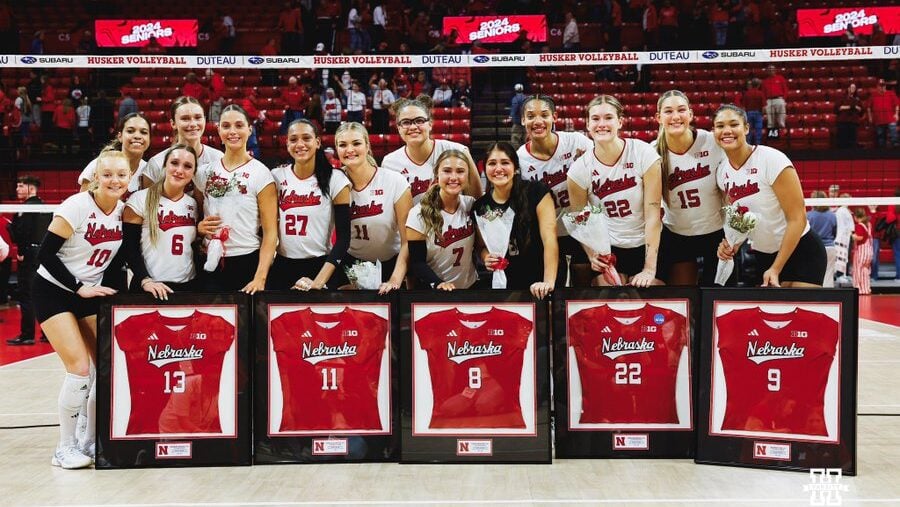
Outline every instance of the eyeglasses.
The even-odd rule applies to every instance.
[[[414,125],[420,127],[429,121],[426,117],[417,117],[410,119],[404,119],[397,122],[398,126],[404,129],[407,129]]]

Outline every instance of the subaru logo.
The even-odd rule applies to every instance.
[[[472,58],[477,63],[485,63],[489,61],[489,57],[485,55],[478,55]]]
[[[714,51],[707,51],[702,53],[702,57],[706,59],[715,59],[719,57],[719,53]]]
[[[251,64],[255,65],[262,64],[265,60],[261,57],[257,56],[253,56],[248,58],[248,62]]]
[[[21,62],[25,64],[33,64],[37,62],[37,58],[36,58],[32,56],[25,56],[21,58]]]

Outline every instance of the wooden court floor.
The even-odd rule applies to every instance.
[[[50,506],[115,505],[141,506],[410,505],[729,505],[810,505],[810,494],[803,489],[810,484],[809,474],[693,464],[690,460],[555,460],[552,465],[403,465],[393,464],[291,465],[215,468],[66,471],[50,466],[50,457],[57,438],[56,400],[63,373],[59,360],[51,353],[0,367],[0,506]],[[900,327],[864,318],[860,320],[858,414],[858,476],[841,479],[849,491],[843,492],[840,505],[900,505]],[[900,313],[900,301],[895,300],[884,309]]]

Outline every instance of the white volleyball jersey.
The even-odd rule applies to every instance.
[[[131,195],[125,204],[143,219],[141,238],[141,250],[147,270],[151,278],[157,281],[177,283],[186,283],[195,277],[195,270],[192,245],[197,236],[197,225],[199,213],[198,206],[194,198],[186,194],[176,201],[160,196],[157,213],[159,231],[155,245],[150,242],[149,221],[146,215],[146,202],[148,190],[144,189]]]
[[[277,251],[280,256],[296,259],[304,259],[326,256],[331,251],[331,234],[334,227],[333,200],[342,190],[350,185],[349,179],[339,170],[332,171],[327,195],[323,193],[314,174],[305,179],[298,179],[291,166],[281,166],[272,171],[278,193],[279,217],[279,242]]]
[[[351,239],[349,249],[350,255],[359,259],[373,262],[377,259],[383,261],[389,260],[399,253],[401,244],[400,233],[394,209],[394,205],[409,188],[409,183],[401,174],[391,171],[378,168],[372,179],[365,187],[358,191],[351,186],[351,202],[350,206],[351,222]]]
[[[723,161],[717,175],[718,186],[725,192],[728,202],[744,206],[757,215],[757,224],[750,234],[749,241],[754,250],[766,253],[776,253],[780,248],[787,224],[783,209],[772,187],[775,181],[784,169],[793,165],[786,155],[778,150],[764,145],[755,146],[746,162],[740,168],[734,168],[727,159]],[[807,221],[803,234],[810,229]]]
[[[426,261],[428,265],[441,280],[454,283],[457,288],[468,288],[476,282],[477,276],[473,260],[473,252],[475,240],[475,225],[471,215],[474,197],[462,195],[456,212],[452,214],[442,210],[443,225],[440,238],[436,238],[434,232],[426,235],[426,246],[427,250]],[[425,235],[426,227],[421,215],[421,203],[410,210],[406,226]]]
[[[215,148],[201,144],[201,152],[198,154],[194,180],[197,184],[199,169],[205,165],[211,165],[220,161],[225,156],[223,152]],[[151,157],[143,174],[155,183],[165,176],[165,171],[163,167],[165,155],[169,148],[166,149]]]
[[[64,242],[57,255],[70,273],[79,281],[86,285],[97,285],[101,283],[104,271],[119,250],[122,243],[122,214],[125,204],[119,201],[111,213],[106,214],[99,208],[90,192],[80,192],[66,199],[54,212],[54,216],[62,217],[71,227],[74,233]],[[69,291],[64,285],[55,279],[42,264],[37,271],[40,276],[60,287]]]
[[[611,166],[602,163],[593,151],[578,159],[569,170],[568,177],[581,187],[588,189],[588,200],[590,204],[604,208],[609,218],[609,228],[611,245],[622,248],[635,248],[645,245],[645,233],[643,175],[659,159],[659,155],[647,143],[640,140],[628,138],[624,139],[625,147],[618,160]]]
[[[148,163],[147,161],[141,160],[136,171],[132,176],[127,187],[129,194],[141,189],[141,176],[145,173]],[[96,170],[97,162],[97,157],[87,164],[79,176],[77,182],[79,186],[83,183],[92,181]]]
[[[686,236],[697,236],[723,229],[722,198],[716,182],[716,170],[725,155],[709,131],[698,129],[695,133],[694,142],[686,152],[680,153],[668,149],[669,175],[662,177],[667,179],[668,196],[663,201],[664,213],[663,224],[674,233]],[[652,149],[657,150],[657,140],[651,143]]]
[[[522,178],[543,182],[550,189],[557,215],[557,236],[568,236],[565,226],[561,222],[563,213],[569,210],[569,200],[567,184],[567,174],[575,160],[583,154],[589,154],[593,149],[593,141],[582,133],[576,132],[557,132],[558,140],[557,147],[553,155],[547,159],[538,158],[531,153],[531,141],[522,146],[517,150]]]
[[[224,168],[221,158],[218,162],[201,168],[198,172],[197,186],[205,194],[204,211],[206,216],[216,215],[222,219],[222,226],[230,228],[229,237],[224,244],[226,257],[245,255],[260,249],[261,239],[259,235],[260,220],[257,196],[267,186],[275,183],[270,170],[260,161],[253,159],[229,171]],[[214,188],[219,189],[227,188],[227,192],[222,197],[215,197],[209,192],[215,192]]]
[[[433,181],[435,164],[440,155],[445,151],[455,149],[467,153],[469,149],[460,143],[435,138],[432,152],[422,164],[417,164],[409,158],[405,146],[385,155],[381,167],[397,172],[403,175],[409,183],[414,205],[418,204]]]

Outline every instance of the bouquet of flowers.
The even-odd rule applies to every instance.
[[[511,208],[501,209],[488,207],[483,215],[476,214],[476,223],[486,247],[489,253],[499,255],[501,259],[493,272],[492,283],[492,288],[507,288],[507,279],[505,270],[510,262],[506,259],[515,213]]]
[[[608,223],[608,219],[602,208],[590,205],[586,205],[582,210],[566,212],[563,216],[563,223],[569,235],[579,242],[585,245],[597,254],[599,259],[610,266],[601,275],[608,285],[619,286],[623,285],[621,278],[615,267],[616,263],[616,257],[611,251],[611,246]]]
[[[757,216],[747,208],[749,207],[733,204],[722,207],[725,214],[725,218],[724,231],[726,240],[731,247],[735,249],[748,238],[750,233],[755,227],[757,223]],[[716,284],[724,286],[734,269],[734,259],[724,260],[719,259],[717,267],[715,281]]]
[[[240,183],[234,178],[227,179],[213,173],[207,179],[204,193],[206,197],[206,210],[209,215],[219,216],[223,205],[221,198],[225,197],[230,191],[237,188],[243,193],[247,192],[246,186]],[[207,259],[204,265],[204,271],[213,272],[218,266],[226,253],[224,243],[228,240],[230,230],[229,226],[222,226],[207,242]]]
[[[380,261],[376,260],[375,262],[363,261],[358,261],[352,265],[344,268],[350,283],[358,289],[367,290],[374,290],[379,288],[382,280],[382,267]]]

